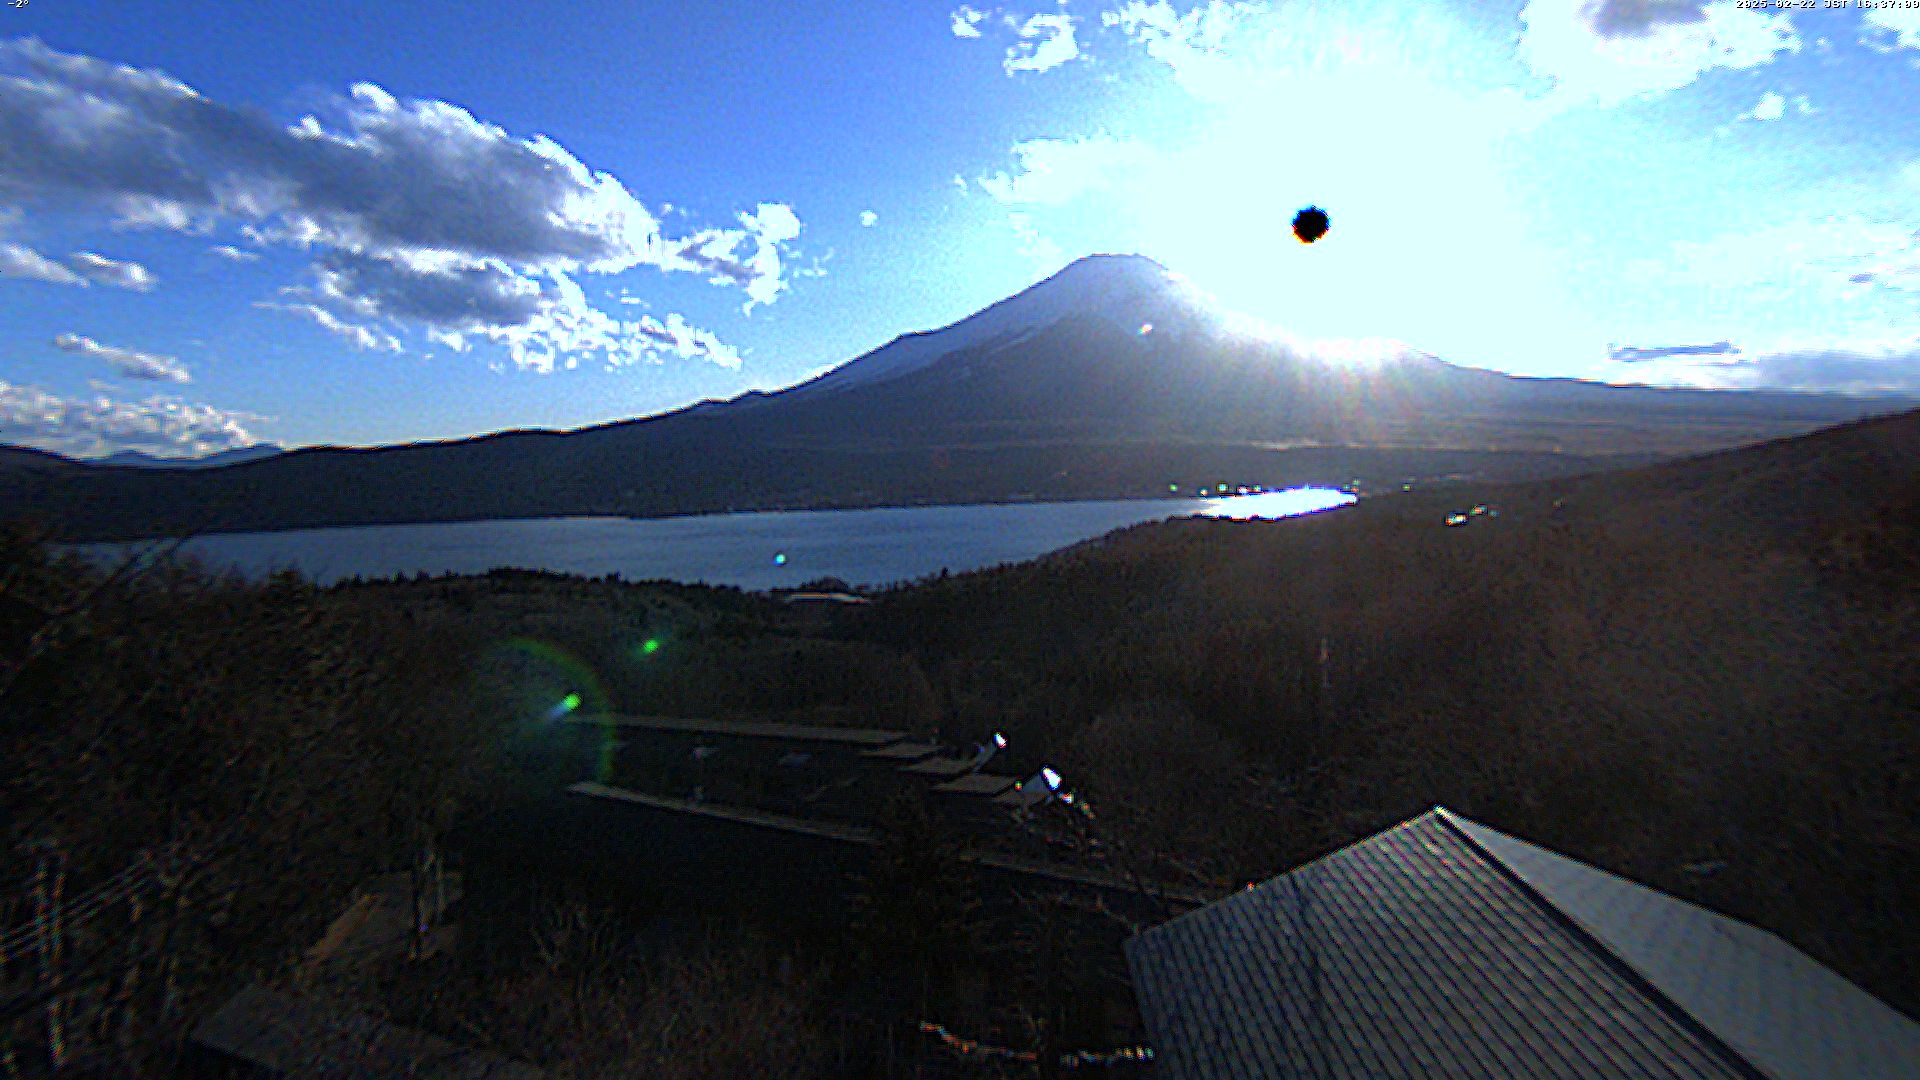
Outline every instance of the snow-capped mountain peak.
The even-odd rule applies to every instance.
[[[950,354],[987,346],[1014,344],[1074,315],[1106,316],[1126,325],[1145,326],[1173,305],[1198,313],[1206,309],[1206,303],[1184,279],[1148,257],[1136,255],[1096,255],[1080,258],[1041,282],[943,329],[904,335],[783,395],[795,399],[882,383],[919,370]]]

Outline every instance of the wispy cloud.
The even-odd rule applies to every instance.
[[[1016,144],[1011,151],[1017,162],[1012,172],[1003,171],[979,178],[976,185],[999,202],[1010,204],[1058,206],[1088,192],[1113,185],[1130,172],[1151,166],[1158,158],[1152,149],[1138,142],[1098,136],[1085,139],[1035,139]]]
[[[1789,291],[1802,300],[1818,295],[1830,301],[1843,301],[1863,284],[1920,292],[1920,233],[1909,223],[1854,218],[1790,221],[1753,231],[1731,231],[1699,242],[1674,242],[1662,256],[1633,261],[1624,268],[1628,276],[1648,284],[1703,285],[1717,287],[1765,287]]]
[[[395,336],[373,327],[349,322],[327,309],[312,303],[283,303],[260,301],[253,306],[266,310],[280,311],[298,316],[312,322],[362,351],[405,352],[404,347]]]
[[[257,252],[253,252],[230,245],[216,245],[208,248],[208,253],[228,261],[239,263],[251,263],[259,261],[261,257]]]
[[[90,280],[115,287],[141,292],[151,291],[157,282],[155,276],[140,263],[128,260],[115,260],[94,252],[81,251],[69,255],[65,261],[71,269]]]
[[[1692,345],[1641,347],[1610,345],[1608,351],[1610,359],[1622,362],[1637,363],[1675,356],[1737,356],[1741,351],[1729,341],[1722,341],[1706,345]]]
[[[64,266],[27,246],[10,242],[0,242],[0,277],[11,278],[85,287],[87,281]]]
[[[0,382],[0,440],[81,456],[96,456],[127,448],[162,455],[194,456],[258,443],[247,425],[268,419],[257,414],[221,409],[166,396],[153,396],[141,401],[117,400],[102,394],[89,398],[60,396],[39,387]]]
[[[862,210],[859,216],[860,222],[863,227],[873,227],[877,222],[878,217],[877,213],[871,210]]]
[[[62,351],[104,362],[124,377],[147,380],[170,381],[183,384],[192,381],[189,372],[175,357],[103,344],[87,336],[71,333],[62,333],[55,338],[53,344]]]

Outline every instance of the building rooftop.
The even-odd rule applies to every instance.
[[[1143,1016],[1153,1037],[1159,1075],[1175,1080],[1270,1077],[1414,1077],[1539,1078],[1613,1076],[1816,1080],[1890,1080],[1920,1076],[1920,1026],[1770,934],[1438,809],[1138,935],[1125,946]]]

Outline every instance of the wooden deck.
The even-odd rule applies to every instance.
[[[1022,786],[1018,785],[1003,791],[994,798],[995,803],[1021,809],[1030,809],[1053,798],[1055,793],[1043,783]]]
[[[837,728],[780,722],[734,721],[606,714],[598,716],[568,716],[567,723],[592,726],[606,726],[672,733],[835,743],[873,748],[890,746],[909,738],[906,732],[882,729]]]
[[[742,807],[721,805],[707,802],[657,796],[583,780],[568,787],[570,793],[615,800],[658,809],[697,815],[780,830],[785,832],[870,845],[877,842],[877,835],[871,830],[856,826],[790,817]]]
[[[984,773],[972,773],[947,782],[935,785],[931,790],[940,793],[991,796],[997,795],[1011,787],[1015,782],[1015,777]]]
[[[915,762],[932,756],[940,751],[941,747],[935,743],[908,741],[879,748],[861,751],[862,757],[885,761]]]
[[[967,758],[932,758],[913,764],[901,767],[899,771],[916,774],[939,777],[956,777],[976,767],[973,757]]]
[[[796,818],[740,807],[656,796],[593,782],[578,782],[567,788],[570,793],[773,829],[795,834],[870,846],[879,843],[875,831],[856,826]],[[1134,884],[1118,875],[990,853],[964,852],[958,855],[959,860],[986,868],[1111,891],[1134,891]],[[1154,894],[1177,903],[1200,908],[1220,897],[1179,888],[1154,888]]]

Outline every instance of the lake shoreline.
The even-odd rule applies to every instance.
[[[103,559],[172,551],[255,579],[289,568],[321,584],[400,575],[482,574],[497,569],[520,569],[592,577],[674,581],[768,591],[833,577],[861,587],[882,587],[939,573],[962,572],[1034,559],[1134,525],[1183,517],[1292,517],[1358,502],[1358,495],[1336,489],[1303,487],[1238,495],[975,503],[841,509],[761,510],[644,518],[610,515],[576,515],[216,533],[192,537],[66,545],[60,548]]]

